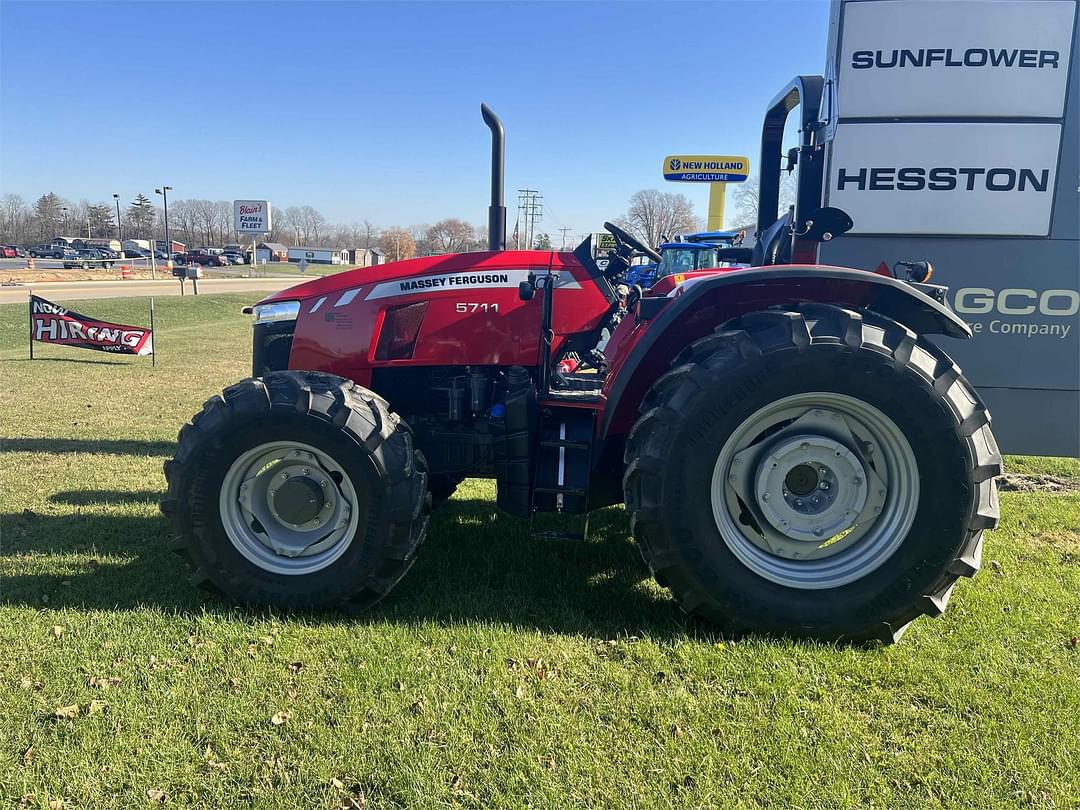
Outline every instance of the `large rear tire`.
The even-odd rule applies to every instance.
[[[171,547],[191,564],[193,583],[245,604],[271,604],[286,608],[367,607],[382,599],[410,569],[428,524],[428,502],[425,465],[407,425],[389,410],[386,401],[346,379],[314,372],[276,372],[261,378],[243,380],[206,402],[201,412],[179,431],[177,456],[164,465],[169,490],[160,507],[171,519],[174,536]]]
[[[648,395],[626,445],[624,491],[635,537],[658,582],[670,588],[686,612],[703,616],[731,632],[757,631],[830,640],[895,640],[915,617],[943,613],[958,576],[974,576],[980,565],[984,531],[998,524],[998,502],[994,478],[1001,469],[988,411],[946,354],[894,321],[869,313],[822,305],[804,305],[796,311],[771,310],[743,316],[685,349]]]

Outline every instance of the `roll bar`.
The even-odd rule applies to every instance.
[[[818,119],[824,84],[824,78],[816,75],[796,76],[772,101],[764,117],[761,144],[759,201],[757,231],[759,236],[777,221],[784,128],[788,115],[796,106],[800,107],[800,142],[797,148],[797,193],[793,223],[795,232],[805,232],[805,217],[821,206],[822,188],[824,172],[824,149],[815,136],[821,127]]]

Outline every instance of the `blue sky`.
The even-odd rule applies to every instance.
[[[486,221],[489,140],[478,111],[483,100],[501,116],[507,128],[507,201],[512,229],[518,186],[540,189],[547,205],[541,230],[589,231],[625,211],[629,196],[642,187],[684,191],[704,216],[707,199],[705,186],[665,183],[659,171],[665,153],[748,154],[756,167],[761,116],[768,102],[790,77],[824,69],[828,13],[826,0],[689,3],[664,2],[401,3],[223,2],[2,2],[0,6],[0,193],[18,193],[29,201],[50,190],[70,199],[109,200],[116,191],[126,200],[166,182],[177,198],[269,198],[276,206],[311,204],[333,222],[368,219],[381,226],[420,223],[456,215],[478,224]]]

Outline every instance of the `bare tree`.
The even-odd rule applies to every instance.
[[[297,206],[291,206],[283,209],[283,220],[288,225],[292,235],[292,241],[294,246],[301,246],[301,234],[304,223],[304,214],[302,208]]]
[[[30,218],[30,214],[23,199],[18,194],[6,194],[0,202],[0,235],[6,242],[17,243],[27,241],[29,237],[28,226]]]
[[[326,223],[325,217],[310,205],[305,205],[300,207],[301,222],[305,243],[311,246],[320,246],[320,233],[325,229]]]
[[[365,219],[358,226],[354,226],[356,237],[356,246],[368,250],[376,246],[380,231],[374,224]]]
[[[433,253],[456,253],[466,251],[475,238],[475,233],[472,226],[460,219],[454,218],[447,218],[436,223],[429,228],[426,233],[426,239]]]
[[[183,199],[172,202],[169,213],[170,225],[170,238],[181,242],[188,247],[194,247],[196,243],[200,241],[199,234],[199,219],[196,208],[196,200]]]
[[[736,229],[745,228],[748,233],[753,233],[756,229],[758,219],[760,179],[756,176],[738,185],[733,194],[733,200],[736,211]],[[794,173],[782,173],[780,181],[778,215],[786,213],[790,206],[794,204],[797,190],[797,181]]]
[[[215,234],[218,221],[218,214],[215,202],[205,199],[191,200],[195,219],[198,238],[194,241],[201,241],[204,246],[212,246],[215,241]]]
[[[382,231],[378,240],[378,248],[391,260],[396,261],[411,258],[416,255],[416,245],[413,237],[408,230],[399,226],[393,226]]]
[[[663,237],[669,237],[679,232],[699,230],[700,222],[695,215],[692,202],[682,193],[664,192],[654,189],[640,190],[632,196],[626,215],[620,219],[620,224],[648,245],[656,247]]]

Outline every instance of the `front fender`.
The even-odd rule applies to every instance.
[[[973,334],[967,324],[949,309],[902,281],[868,272],[836,267],[792,266],[721,273],[689,281],[674,292],[669,303],[650,321],[642,325],[643,333],[631,342],[625,356],[615,358],[604,387],[606,402],[600,428],[600,439],[625,434],[636,419],[642,398],[656,379],[663,374],[680,351],[691,342],[712,332],[720,324],[746,313],[780,305],[823,303],[869,310],[896,321],[919,334],[935,334],[967,339]]]

